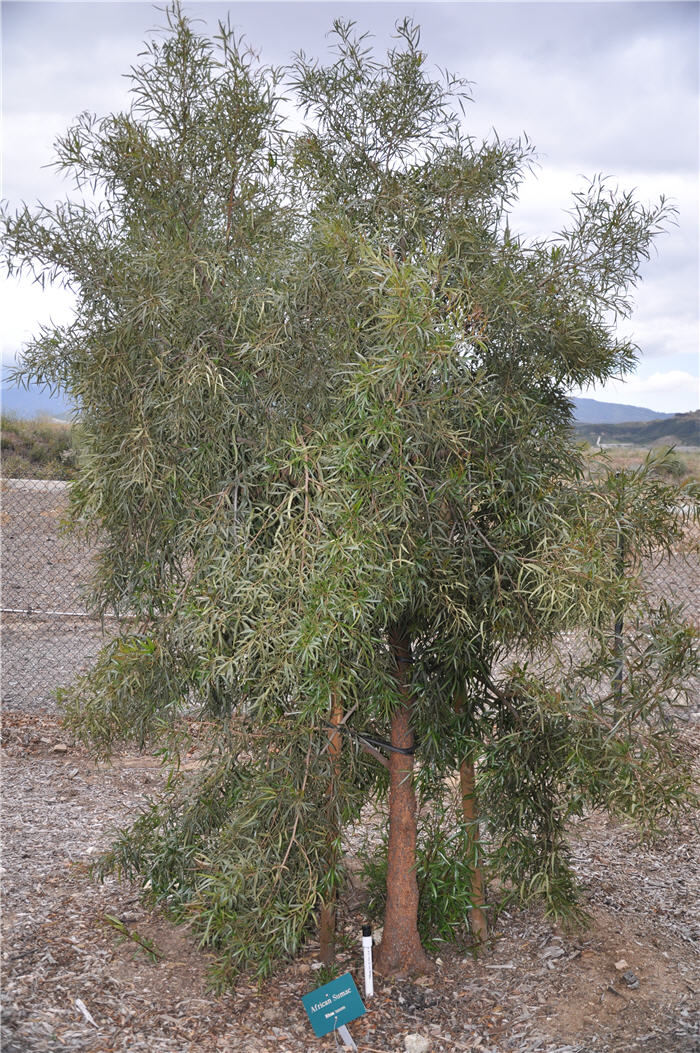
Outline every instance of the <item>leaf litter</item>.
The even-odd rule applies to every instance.
[[[242,981],[228,994],[215,995],[208,988],[209,955],[198,949],[195,937],[141,904],[137,889],[110,879],[100,886],[89,878],[89,865],[108,844],[115,827],[128,821],[163,779],[157,758],[124,752],[109,766],[98,764],[65,736],[53,712],[5,711],[3,730],[3,1052],[8,1053],[292,1053],[333,1049],[333,1036],[314,1039],[300,997],[318,985],[317,943],[309,943],[302,954],[261,987]],[[700,921],[699,830],[692,821],[643,845],[632,830],[596,814],[580,822],[574,832],[574,861],[593,921],[588,931],[562,932],[535,910],[506,912],[498,918],[491,952],[476,962],[460,947],[444,946],[434,975],[416,980],[375,978],[375,993],[366,1015],[349,1025],[360,1052],[404,1050],[406,1035],[423,1035],[432,1051],[478,1051],[482,1053],[694,1053],[700,1052]],[[339,972],[351,970],[362,992],[362,891],[352,887],[340,909]],[[683,732],[697,751],[700,740],[698,716]],[[67,746],[63,753],[52,749],[58,741]]]

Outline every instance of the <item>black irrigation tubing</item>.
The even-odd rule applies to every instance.
[[[331,729],[345,734],[365,744],[374,748],[396,753],[407,756],[413,756],[416,751],[416,747],[404,748],[395,746],[386,740],[361,733],[344,725],[333,724],[327,721],[323,721],[324,725]]]

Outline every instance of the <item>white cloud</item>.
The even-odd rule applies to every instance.
[[[639,199],[651,202],[662,192],[679,204],[679,225],[660,238],[636,294],[636,311],[624,330],[642,348],[640,375],[620,385],[614,400],[643,402],[657,408],[696,408],[697,396],[692,374],[698,342],[698,5],[687,3],[418,3],[408,8],[422,26],[422,42],[432,65],[445,66],[473,80],[474,105],[468,105],[464,127],[478,137],[495,128],[503,138],[528,133],[540,154],[541,166],[524,185],[512,228],[528,236],[545,236],[565,225],[572,192],[598,171],[612,176],[623,188],[637,187]],[[162,13],[148,3],[29,3],[3,0],[5,196],[16,203],[41,197],[49,203],[70,191],[53,170],[40,167],[50,160],[51,142],[83,108],[103,114],[124,106],[128,82],[124,79],[150,29],[164,22]],[[208,22],[209,31],[227,14],[268,62],[286,62],[296,48],[328,61],[327,33],[334,17],[345,14],[375,33],[380,53],[389,43],[393,25],[407,10],[397,3],[209,3],[185,0],[185,11]],[[42,321],[67,321],[73,300],[68,292],[20,283],[5,287],[3,314],[6,356],[11,358]],[[641,378],[655,366],[665,371]]]
[[[698,298],[699,269],[697,180],[686,173],[667,171],[651,172],[624,170],[609,184],[622,190],[634,190],[636,198],[645,205],[655,204],[663,194],[678,210],[678,216],[654,242],[650,259],[642,264],[640,281],[632,295],[633,313],[630,319],[622,321],[618,327],[619,334],[638,345],[643,359],[666,359],[669,365],[682,370],[700,346]],[[575,169],[564,166],[550,166],[545,163],[524,183],[512,216],[513,229],[528,238],[545,236],[569,225],[567,211],[572,205],[572,191],[585,189],[586,181]]]
[[[579,393],[599,400],[617,402],[627,405],[644,406],[660,412],[687,412],[697,410],[700,405],[700,377],[679,369],[666,372],[656,372],[646,377],[632,377],[624,381],[610,381],[603,385]]]
[[[5,278],[0,281],[0,312],[3,319],[1,357],[4,365],[12,365],[24,344],[37,335],[41,325],[48,324],[62,325],[71,321],[74,313],[75,297],[71,291],[56,285],[43,287],[25,278]]]
[[[690,314],[683,315],[647,314],[640,310],[633,318],[618,327],[618,334],[630,340],[638,346],[645,359],[674,358],[696,354],[698,345],[698,328],[697,317]]]

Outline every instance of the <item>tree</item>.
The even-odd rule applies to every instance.
[[[575,891],[566,861],[565,820],[592,800],[607,803],[642,770],[655,772],[644,807],[671,810],[688,795],[687,763],[663,720],[649,732],[649,668],[665,669],[660,697],[672,696],[696,658],[669,611],[638,676],[627,678],[624,721],[608,725],[604,697],[592,705],[582,689],[611,668],[607,624],[639,591],[615,572],[600,533],[611,524],[610,484],[585,479],[565,391],[629,369],[636,349],[615,337],[615,318],[628,312],[639,265],[670,212],[664,202],[648,209],[597,180],[576,199],[569,228],[548,241],[523,242],[509,228],[508,211],[533,156],[527,143],[476,142],[463,132],[458,111],[468,97],[464,81],[430,77],[415,26],[400,24],[397,45],[381,64],[349,23],[335,23],[336,58],[325,68],[299,54],[287,74],[286,96],[307,112],[302,131],[286,129],[279,114],[280,72],[262,68],[223,24],[213,42],[199,36],[176,6],[168,11],[169,32],[132,72],[133,108],[100,122],[84,115],[57,145],[58,164],[100,198],[5,216],[8,265],[70,282],[80,301],[73,326],[41,334],[25,351],[24,375],[66,386],[80,405],[87,450],[72,500],[73,518],[106,536],[92,601],[139,619],[107,646],[67,703],[74,730],[105,751],[120,736],[174,741],[184,715],[205,715],[203,768],[187,786],[179,779],[121,838],[103,865],[146,878],[152,895],[224,951],[224,976],[252,962],[262,975],[302,940],[319,905],[326,956],[331,954],[334,900],[342,877],[340,839],[369,797],[387,791],[386,918],[378,965],[386,972],[429,968],[419,933],[421,894],[434,883],[431,850],[418,842],[418,823],[439,815],[449,774],[462,766],[467,811],[443,845],[460,877],[440,908],[463,922],[465,898],[483,939],[481,856],[472,805],[479,792],[498,864],[517,875],[520,898],[537,889],[555,912],[574,909]],[[677,528],[674,487],[649,487],[643,474],[629,480],[628,506],[640,505],[652,537],[667,542]],[[589,633],[588,660],[561,679],[557,634],[571,627]],[[538,658],[539,668],[502,664],[517,649]]]

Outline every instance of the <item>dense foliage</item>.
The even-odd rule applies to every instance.
[[[649,611],[634,567],[645,547],[669,546],[682,528],[678,492],[650,470],[585,477],[565,391],[630,369],[636,349],[615,335],[643,260],[670,212],[664,202],[648,209],[598,180],[575,198],[568,227],[552,238],[527,243],[511,231],[507,214],[533,157],[528,143],[474,140],[463,131],[464,82],[430,76],[416,28],[406,22],[383,63],[349,24],[335,23],[335,58],[325,67],[299,54],[285,74],[261,67],[223,25],[214,41],[198,36],[176,6],[163,39],[151,43],[132,75],[133,107],[102,120],[84,114],[57,144],[57,162],[86,196],[5,217],[8,265],[71,283],[80,303],[72,326],[40,334],[25,353],[26,376],[63,385],[81,407],[86,454],[72,497],[73,513],[108,538],[95,581],[94,604],[135,615],[138,627],[110,643],[67,702],[75,732],[105,752],[122,737],[161,741],[173,752],[182,715],[206,717],[212,730],[200,773],[149,810],[120,840],[104,865],[147,880],[147,890],[221,950],[229,973],[252,962],[262,974],[303,940],[318,905],[331,905],[342,876],[340,838],[369,798],[388,789],[382,743],[392,737],[388,890],[413,864],[411,833],[395,844],[399,785],[410,818],[414,785],[423,808],[420,862],[423,932],[454,933],[466,910],[464,880],[483,860],[456,819],[445,781],[468,758],[477,760],[491,871],[522,901],[539,894],[557,914],[577,909],[566,849],[566,820],[599,804],[647,822],[676,809],[690,793],[687,760],[675,741],[668,706],[697,662],[692,640],[670,610]],[[563,630],[582,632],[588,642],[582,662],[567,665],[557,648]],[[301,130],[284,126],[280,92],[307,115]],[[610,638],[622,614],[631,640],[623,657]],[[333,749],[331,713],[345,730],[343,751]],[[624,660],[623,691],[607,690]],[[687,490],[682,515],[693,515],[695,496]],[[421,963],[397,938],[398,956]]]

